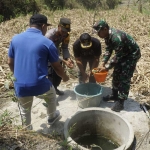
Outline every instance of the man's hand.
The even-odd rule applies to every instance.
[[[62,82],[66,82],[70,79],[69,78],[65,73],[62,79],[64,81]]]
[[[105,68],[106,63],[104,62],[103,62],[98,69],[99,69],[99,73],[101,71],[107,71],[106,66]]]
[[[92,76],[93,76],[92,69],[89,73],[89,77]]]
[[[63,61],[65,64],[66,65],[68,66],[66,67],[73,68],[74,67],[74,63],[69,57],[68,59]]]
[[[102,62],[101,67],[105,67],[106,63],[104,62]]]
[[[99,73],[100,72],[108,70],[104,67],[102,67],[98,68]]]
[[[61,64],[59,63],[61,62],[53,62],[55,63],[51,63],[51,64],[53,68],[57,74],[58,75],[59,75],[65,83],[67,80],[68,82],[69,78],[64,71],[64,70]]]
[[[8,64],[10,69],[14,74],[14,59],[9,57],[8,58]]]

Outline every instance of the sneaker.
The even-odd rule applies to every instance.
[[[122,101],[116,101],[115,105],[110,109],[117,112],[119,112],[124,109],[124,101],[120,102]]]
[[[50,119],[48,119],[48,124],[51,125],[55,123],[56,121],[60,120],[62,116],[61,117],[60,112],[56,112],[56,116],[54,118]]]
[[[117,101],[117,97],[116,97],[113,95],[108,95],[104,97],[103,96],[103,101],[108,101],[106,102],[111,101],[114,100],[112,101]]]
[[[60,96],[64,95],[64,92],[57,89],[56,90],[56,94]]]

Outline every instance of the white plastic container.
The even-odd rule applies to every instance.
[[[74,89],[75,94],[76,92],[76,98],[78,102],[78,106],[81,108],[94,107],[99,107],[100,105],[102,92],[102,88],[99,84],[93,83],[83,83],[85,84],[81,84],[77,85]]]

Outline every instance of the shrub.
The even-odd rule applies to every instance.
[[[55,10],[56,9],[60,9],[64,8],[64,6],[65,0],[44,0],[44,3],[50,8]]]
[[[39,9],[37,5],[35,0],[1,0],[0,3],[0,14],[1,14],[0,18],[0,22],[7,20],[8,20],[17,16],[21,14],[27,15],[25,14],[36,11],[39,11]]]
[[[119,0],[106,0],[106,3],[109,9],[113,9],[120,3],[122,2]]]
[[[120,0],[42,0],[40,1],[47,5],[50,9],[56,9],[71,8],[71,9],[76,8],[81,8],[83,7],[87,9],[94,9],[98,6],[104,8],[102,9],[110,8],[108,9],[113,9],[122,1]]]

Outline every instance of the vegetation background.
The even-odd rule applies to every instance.
[[[21,15],[25,15],[29,13],[34,13],[38,12],[42,9],[44,8],[45,9],[54,10],[63,9],[68,8],[66,9],[81,8],[85,8],[89,10],[91,9],[95,9],[97,5],[99,5],[104,9],[114,9],[120,2],[121,4],[121,0],[1,0],[0,3],[0,22],[11,19],[12,18],[17,17]]]
[[[52,23],[52,27],[56,27],[59,19],[63,16],[70,17],[72,22],[72,28],[70,44],[70,51],[73,42],[78,38],[81,33],[86,32],[90,32],[91,35],[96,36],[92,34],[91,26],[95,20],[97,20],[102,17],[107,20],[110,26],[120,29],[128,33],[133,36],[138,43],[141,49],[142,53],[142,57],[138,63],[136,71],[132,80],[132,84],[131,91],[135,91],[135,93],[140,93],[141,97],[138,99],[146,100],[150,102],[150,91],[149,89],[150,85],[149,81],[150,81],[149,65],[150,61],[150,44],[149,40],[150,36],[150,8],[150,0],[0,0],[0,67],[0,97],[1,101],[0,106],[0,110],[8,101],[8,99],[14,98],[13,92],[9,93],[11,89],[6,90],[5,85],[12,87],[6,83],[9,83],[9,77],[10,71],[7,64],[7,53],[10,41],[13,35],[24,31],[28,26],[28,21],[30,16],[35,13],[39,12],[47,16],[49,21]],[[37,146],[53,146],[52,150],[59,149],[55,146],[58,142],[58,136],[54,139],[49,135],[45,137],[37,135],[37,133],[33,132],[28,132],[24,131],[21,127],[14,125],[14,121],[11,114],[6,111],[0,111],[0,150],[1,150],[3,146],[6,150],[11,149],[20,149],[41,150],[42,148],[37,148]],[[68,143],[62,138],[61,144],[59,144],[63,146],[62,150],[71,150],[67,148]],[[127,6],[124,8],[117,9],[123,2]],[[105,47],[104,40],[101,40],[103,50]],[[142,148],[145,150],[149,150],[144,147]],[[131,3],[132,1],[132,6],[128,7]],[[54,133],[55,136],[58,133]],[[140,12],[134,11],[136,10]]]

